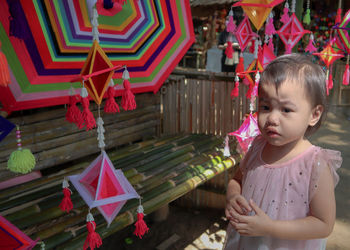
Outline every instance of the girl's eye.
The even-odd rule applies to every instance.
[[[269,110],[269,106],[265,105],[261,105],[260,108],[260,110],[266,111]]]
[[[287,108],[283,108],[283,112],[288,113],[292,111],[291,109]]]

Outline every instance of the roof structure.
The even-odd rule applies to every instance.
[[[204,6],[212,5],[229,4],[235,2],[231,0],[190,0],[190,3],[191,7]]]

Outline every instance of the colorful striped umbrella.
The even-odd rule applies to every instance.
[[[0,92],[0,99],[5,110],[9,112],[17,110],[64,104],[69,102],[69,89],[71,85],[70,81],[80,73],[92,44],[91,8],[97,1],[89,0],[79,0],[75,1],[65,0],[6,0],[0,0],[2,3],[0,11],[0,40],[2,44],[2,49],[8,60],[12,82],[7,88],[3,87]],[[106,53],[113,65],[126,65],[130,74],[131,89],[135,93],[157,91],[172,71],[194,41],[194,35],[189,0],[165,0],[147,1],[129,0],[124,3],[121,10],[114,15],[99,15],[98,26],[100,45]],[[122,71],[116,71],[113,76],[115,83],[122,84]],[[121,95],[123,87],[117,85],[115,95]],[[81,88],[81,83],[73,82],[73,88]],[[10,33],[18,36],[10,36]]]

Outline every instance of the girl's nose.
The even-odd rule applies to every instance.
[[[279,124],[278,113],[276,111],[272,111],[272,113],[271,111],[267,118],[267,121],[269,125],[275,125],[275,126]]]

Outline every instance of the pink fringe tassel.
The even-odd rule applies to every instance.
[[[125,79],[123,81],[124,90],[125,89],[122,95],[122,97],[121,106],[122,106],[124,110],[132,110],[136,109],[136,106],[135,97],[132,92],[129,80]]]
[[[283,11],[284,14],[282,15],[280,20],[283,24],[287,23],[290,19],[289,12],[288,14],[289,10],[288,8],[284,8]]]
[[[105,112],[108,113],[113,113],[120,112],[119,106],[118,105],[115,100],[114,95],[115,91],[114,86],[109,86],[107,90],[107,98],[106,103],[104,109]]]
[[[276,30],[275,30],[273,22],[273,18],[269,18],[269,20],[266,26],[266,29],[265,34],[270,35],[268,36],[276,34]]]
[[[88,97],[84,97],[86,98],[82,98],[82,102],[83,110],[82,114],[83,118],[86,128],[87,131],[93,129],[95,126],[96,128],[96,122],[92,113],[89,109],[89,101]]]
[[[234,33],[236,29],[236,26],[233,20],[233,16],[229,16],[229,19],[226,30],[228,31],[226,32],[229,32]]]

